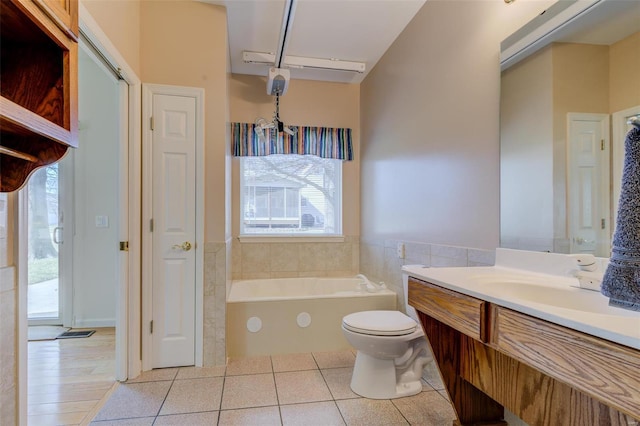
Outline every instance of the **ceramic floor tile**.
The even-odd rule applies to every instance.
[[[92,421],[89,425],[96,426],[152,426],[156,418],[154,417],[146,417],[142,418],[136,418],[116,420],[98,421]]]
[[[451,424],[456,418],[455,412],[449,403],[437,391],[429,391],[427,392],[422,392],[414,396],[403,398],[394,399],[392,402],[409,422],[412,425],[437,426],[447,424]]]
[[[234,358],[229,360],[226,369],[226,375],[229,376],[255,374],[272,373],[271,356],[263,356],[261,357]]]
[[[221,408],[224,410],[229,409],[256,407],[274,405],[278,405],[273,374],[259,374],[257,375],[247,375],[226,377],[224,384]]]
[[[320,369],[331,368],[349,367],[353,367],[355,363],[355,357],[352,351],[348,350],[349,351],[327,352],[313,352],[313,355]]]
[[[346,425],[334,401],[327,401],[325,402],[318,402],[301,404],[287,405],[282,405],[280,408],[282,419],[283,426],[301,426],[316,425],[331,426]]]
[[[294,354],[272,355],[273,372],[277,372],[312,370],[317,369],[318,367],[311,353],[301,353],[299,354]]]
[[[250,425],[269,426],[277,426],[281,425],[280,414],[277,406],[270,406],[268,407],[241,409],[224,411],[220,411],[218,425],[221,426],[246,426]]]
[[[162,381],[173,380],[178,372],[179,368],[165,368],[159,369],[151,370],[143,372],[135,378],[127,380],[127,384],[133,383],[137,383],[157,381]]]
[[[333,399],[331,394],[319,370],[310,370],[308,371],[302,371],[275,373],[275,379],[278,396],[279,404],[290,404],[308,402],[325,401]]]
[[[188,413],[219,410],[222,392],[223,382],[223,377],[216,377],[212,378],[207,378],[178,380],[174,381],[164,402],[159,415]]]
[[[360,396],[353,392],[350,387],[353,370],[353,368],[337,368],[333,369],[328,369],[320,370],[329,388],[334,399],[338,400],[342,399],[359,398]]]
[[[376,400],[361,398],[359,399],[352,399],[336,401],[339,409],[348,426],[387,426],[406,425],[408,424],[402,415],[390,400]]]
[[[189,379],[201,378],[210,377],[224,377],[226,368],[225,366],[217,366],[215,367],[181,367],[178,372],[176,376],[176,380]]]
[[[109,420],[155,416],[158,414],[171,385],[172,381],[161,381],[157,382],[151,382],[128,384],[122,384],[116,388],[114,392],[109,399],[95,417],[94,420]]]
[[[205,426],[216,425],[218,421],[218,414],[217,410],[212,412],[204,412],[172,415],[158,416],[153,426],[183,426],[187,425],[192,426]]]

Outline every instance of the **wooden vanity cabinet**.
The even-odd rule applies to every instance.
[[[409,277],[409,304],[415,307],[425,330],[445,386],[458,416],[457,425],[504,425],[504,411],[505,407],[531,425],[566,426],[615,425],[626,426],[634,424],[632,419],[640,419],[640,351],[579,332],[423,281]],[[468,306],[475,306],[481,311],[477,314],[469,315]],[[469,333],[470,326],[480,332]]]
[[[1,0],[0,5],[0,48],[1,52],[0,83],[0,193],[18,190],[36,168],[53,163],[61,158],[69,147],[77,147],[77,104],[78,100],[77,85],[78,51],[77,36],[72,36],[74,27],[77,34],[77,0],[52,1],[44,0]],[[67,6],[69,19],[63,23],[52,20],[53,10],[63,3]],[[44,7],[49,7],[50,13],[46,13]],[[64,32],[61,26],[69,30]]]

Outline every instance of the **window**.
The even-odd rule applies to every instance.
[[[271,155],[258,157],[244,157],[240,158],[241,170],[241,235],[337,235],[341,234],[341,188],[342,160],[327,159],[309,155]]]

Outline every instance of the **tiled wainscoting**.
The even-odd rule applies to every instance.
[[[487,266],[492,266],[495,262],[495,250],[488,250],[398,240],[370,240],[362,238],[360,244],[360,271],[373,281],[382,281],[391,289],[402,295],[402,265],[419,264],[431,267]],[[397,252],[398,244],[404,244],[404,259],[399,258]],[[400,307],[404,301],[399,300]]]
[[[229,263],[231,248],[230,242],[210,242],[205,244],[204,251],[204,286],[203,290],[204,296],[203,323],[203,366],[225,365],[226,360],[225,338],[226,316],[226,297],[230,273]]]
[[[297,242],[294,237],[285,242],[242,242],[235,240],[233,244],[233,250],[232,275],[233,279],[278,278],[297,277],[349,276],[359,274],[359,238],[352,236],[345,236],[344,241],[338,242],[333,241],[303,242]]]

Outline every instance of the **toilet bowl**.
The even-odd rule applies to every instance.
[[[348,342],[358,351],[351,382],[351,389],[360,396],[375,399],[389,399],[410,396],[421,392],[422,388],[421,376],[424,368],[432,359],[428,342],[413,308],[407,304],[408,277],[403,274],[403,285],[405,305],[407,311],[413,318],[398,311],[365,311],[353,313],[345,316],[342,322],[342,331]]]

